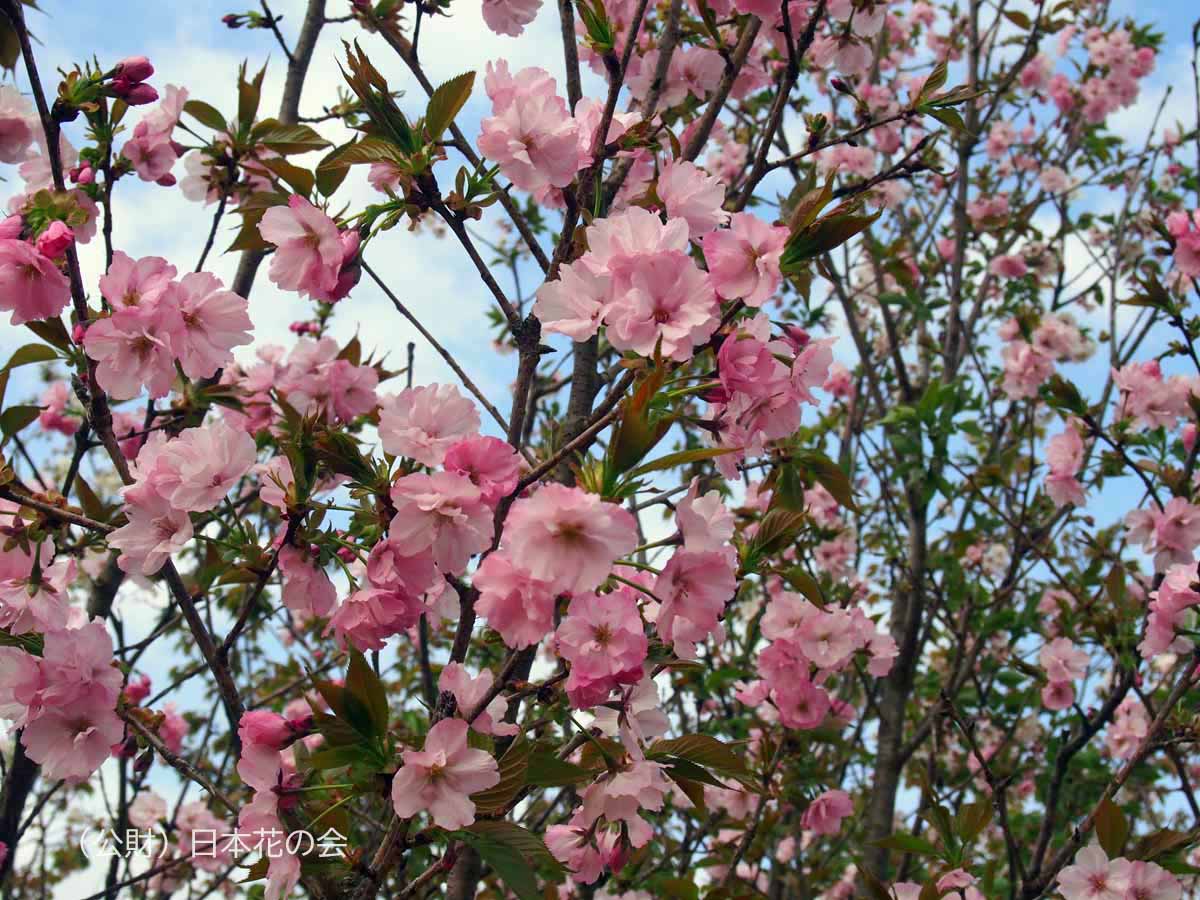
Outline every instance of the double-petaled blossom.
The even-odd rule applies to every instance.
[[[142,180],[150,182],[158,182],[168,179],[163,183],[174,184],[174,179],[169,176],[174,163],[179,158],[177,148],[171,137],[188,97],[188,90],[171,85],[167,85],[161,103],[134,127],[132,138],[122,147],[121,155],[129,161]]]
[[[1167,218],[1167,229],[1175,240],[1175,247],[1173,257],[1176,268],[1187,277],[1192,278],[1200,277],[1200,208],[1189,216],[1181,212],[1172,213]]]
[[[516,489],[521,471],[521,458],[507,441],[488,436],[475,435],[454,443],[447,449],[443,463],[446,470],[465,476],[478,488],[485,503],[493,505]]]
[[[490,554],[482,562],[473,577],[473,585],[479,593],[475,609],[501,637],[506,645],[513,648],[533,646],[554,629],[555,592],[549,582],[537,578],[517,566],[501,551]]]
[[[281,598],[285,607],[295,616],[302,621],[310,617],[326,617],[335,606],[337,598],[336,588],[317,559],[303,549],[289,544],[279,547],[277,565],[283,579]]]
[[[512,564],[528,572],[535,578],[550,584],[555,592],[582,592],[595,590],[607,578],[614,561],[633,550],[637,541],[636,524],[632,515],[619,505],[605,502],[595,494],[557,484],[548,484],[513,504],[506,521],[503,546],[505,554]]]
[[[636,848],[644,846],[654,834],[649,823],[639,814],[643,811],[656,811],[662,808],[665,796],[670,792],[670,786],[661,764],[645,759],[630,760],[622,769],[607,772],[583,791],[580,812],[581,824],[591,825],[602,819],[610,823],[623,823],[627,829],[630,844]]]
[[[685,161],[671,161],[664,166],[657,182],[656,193],[669,217],[682,219],[688,223],[689,237],[693,240],[700,239],[728,221],[730,215],[722,209],[725,198],[725,186],[718,178],[709,175],[693,163]]]
[[[1200,507],[1192,504],[1182,497],[1173,497],[1162,507],[1155,506],[1131,511],[1124,520],[1130,542],[1141,545],[1147,552],[1153,553],[1156,571],[1163,572],[1171,566],[1193,563],[1193,550],[1200,544]]]
[[[490,77],[489,93],[493,101],[493,115],[483,120],[478,144],[481,151],[500,166],[501,172],[518,187],[541,197],[551,188],[561,188],[570,184],[582,163],[578,132],[579,124],[571,115],[565,100],[557,94],[557,85],[551,76],[542,69],[524,69],[508,80],[506,66],[502,73]],[[506,82],[503,89],[494,92],[490,84],[502,79]]]
[[[483,500],[480,490],[464,475],[445,471],[428,474],[412,474],[399,479],[392,485],[391,496],[396,512],[389,527],[389,538],[403,555],[414,556],[428,550],[440,569],[447,574],[461,574],[466,568],[470,558],[488,547],[492,539],[492,513]]]
[[[0,647],[0,713],[22,726],[21,740],[30,758],[42,766],[47,777],[78,783],[90,776],[110,754],[112,746],[122,740],[124,726],[114,711],[122,683],[120,672],[112,666],[113,646],[103,622],[96,620],[67,628],[47,627],[40,659],[14,647]]]
[[[1086,652],[1076,647],[1070,639],[1059,637],[1043,646],[1039,654],[1039,662],[1046,674],[1049,683],[1042,690],[1043,705],[1048,709],[1054,711],[1068,708],[1074,702],[1075,694],[1072,682],[1081,678],[1086,674],[1089,658]]]
[[[788,237],[788,228],[769,225],[752,213],[740,212],[732,216],[729,228],[713,231],[703,236],[701,242],[711,281],[718,295],[724,299],[741,299],[750,307],[760,307],[778,288],[781,282],[780,259]]]
[[[448,449],[459,440],[478,433],[481,419],[475,405],[461,394],[455,386],[447,384],[432,384],[407,389],[394,396],[384,398],[380,405],[379,433],[383,450],[395,456],[405,456],[430,467],[441,465]]]
[[[23,161],[34,141],[35,128],[41,128],[35,117],[32,104],[13,86],[5,85],[0,87],[0,162],[14,165]]]
[[[334,221],[303,197],[292,195],[286,206],[272,207],[265,212],[258,226],[262,238],[275,246],[268,273],[271,281],[284,290],[309,294],[330,292],[336,288],[344,256],[341,235]]]
[[[223,366],[231,360],[233,347],[250,343],[253,325],[248,314],[248,300],[225,288],[220,279],[210,273],[199,272],[186,274],[180,281],[175,295],[182,324],[172,348],[185,374],[191,378],[210,378]]]
[[[644,662],[648,651],[648,644],[637,605],[633,598],[624,592],[619,591],[600,596],[590,593],[576,594],[571,600],[566,615],[556,631],[556,644],[559,655],[572,665],[565,687],[572,705],[581,709],[590,708],[606,701],[612,691],[623,685],[634,685],[642,679]]]
[[[542,0],[484,0],[482,7],[482,17],[487,27],[497,34],[515,37],[520,36],[524,31],[525,27],[533,21],[542,4]]]
[[[155,574],[174,554],[182,550],[193,537],[193,527],[189,514],[184,510],[177,508],[152,490],[139,495],[138,502],[129,502],[126,507],[127,522],[108,537],[110,546],[122,552],[117,561],[122,570],[148,576]]]
[[[609,342],[615,347],[651,357],[658,348],[663,355],[682,362],[692,357],[696,347],[707,341],[719,323],[720,307],[708,276],[687,254],[689,227],[685,218],[671,218],[665,224],[656,213],[634,206],[597,221],[587,229],[588,251],[577,261],[562,268],[559,279],[540,287],[536,309],[547,331],[558,331],[579,341],[594,334],[601,323],[606,325]]]
[[[412,818],[420,812],[428,812],[435,825],[446,830],[456,830],[472,824],[475,819],[475,806],[469,795],[495,786],[501,779],[496,761],[487,752],[470,748],[467,741],[468,724],[460,719],[444,719],[432,727],[426,736],[423,750],[407,750],[402,753],[403,764],[392,779],[392,802],[395,813],[401,818]]]
[[[1179,418],[1189,414],[1189,397],[1193,392],[1193,382],[1179,376],[1166,380],[1156,359],[1141,363],[1130,363],[1119,369],[1112,369],[1112,378],[1121,395],[1117,416],[1122,419],[1130,419],[1136,428],[1154,429],[1159,427],[1174,428]]]
[[[654,583],[653,595],[661,601],[656,620],[656,629],[663,642],[673,645],[676,654],[683,658],[692,659],[696,657],[696,645],[713,635],[719,639],[723,634],[720,622],[726,603],[732,599],[737,587],[734,565],[728,554],[721,551],[693,552],[683,548],[675,552]]]
[[[371,587],[355,591],[332,612],[325,634],[334,633],[342,646],[353,646],[362,651],[369,650],[378,651],[383,649],[387,639],[414,626],[425,610],[419,598],[403,592]]]

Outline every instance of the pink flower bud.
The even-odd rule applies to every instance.
[[[84,325],[76,323],[72,330],[72,341],[77,344],[81,344],[84,338],[85,332]]]
[[[126,685],[124,691],[124,696],[129,703],[136,705],[141,703],[149,695],[151,688],[151,679],[146,675],[142,675],[138,679],[129,681]]]
[[[168,172],[155,181],[158,185],[166,187],[172,187],[177,183],[177,179],[172,173]]]
[[[144,83],[134,83],[123,76],[119,76],[111,82],[111,90],[117,96],[122,98],[131,106],[150,104],[158,99],[158,93],[152,86]]]
[[[59,259],[74,242],[74,235],[70,227],[60,220],[54,220],[36,240],[37,250],[45,256],[51,259]]]
[[[154,68],[146,56],[136,56],[124,59],[117,63],[116,68],[117,75],[133,83],[139,83],[144,81],[154,74]]]
[[[1189,453],[1191,453],[1196,443],[1198,431],[1196,423],[1189,423],[1183,427],[1182,436],[1182,440],[1185,450]]]

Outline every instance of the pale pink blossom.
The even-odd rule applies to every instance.
[[[1121,857],[1110,861],[1104,851],[1096,844],[1092,844],[1076,852],[1073,864],[1062,869],[1056,876],[1056,881],[1065,900],[1125,900],[1131,874],[1129,861]]]
[[[502,550],[488,555],[480,565],[473,578],[473,585],[480,592],[475,607],[478,614],[484,617],[492,629],[499,633],[506,645],[513,648],[521,648],[536,644],[554,629],[555,593],[550,584],[513,565]]]
[[[801,827],[818,835],[835,835],[841,828],[842,820],[853,812],[853,805],[848,794],[840,790],[829,790],[817,797],[805,810],[801,818]]]
[[[186,375],[191,378],[208,378],[233,360],[232,348],[250,343],[253,325],[248,314],[248,300],[231,291],[224,290],[221,280],[206,271],[186,274],[179,283],[177,297],[182,326],[173,343],[173,349]]]
[[[485,503],[493,505],[516,489],[521,471],[521,459],[515,450],[505,441],[490,436],[474,435],[454,443],[446,452],[443,464],[446,470],[466,476],[478,488]]]
[[[595,590],[607,577],[614,561],[632,551],[637,544],[637,529],[632,514],[617,504],[607,503],[594,494],[557,484],[546,484],[530,496],[519,499],[512,507],[507,518],[504,536],[505,551],[513,565],[530,573],[532,577],[550,583],[556,592],[577,592]]]
[[[435,825],[446,830],[462,829],[475,821],[475,806],[469,795],[495,786],[500,780],[499,770],[495,760],[486,752],[469,748],[467,741],[468,724],[460,719],[444,719],[432,727],[426,736],[423,751],[407,750],[402,753],[403,764],[392,779],[392,803],[396,815],[405,819],[414,817],[418,812],[427,811]]]
[[[477,676],[472,677],[463,665],[452,661],[444,667],[438,679],[438,687],[440,691],[452,693],[456,701],[458,713],[464,718],[478,711],[469,726],[480,733],[501,736],[513,736],[521,731],[517,725],[503,722],[509,703],[497,692],[483,708],[479,709],[481,703],[492,691],[494,676],[490,669],[485,669]]]
[[[453,384],[432,384],[426,386],[409,388],[394,396],[384,398],[380,405],[379,433],[383,449],[394,456],[405,456],[431,467],[441,465],[447,450],[455,443],[478,432],[481,419],[474,403],[464,397]]]
[[[701,240],[712,283],[718,295],[725,299],[742,299],[749,307],[758,307],[775,292],[782,280],[779,264],[783,249],[788,237],[788,228],[768,225],[752,213],[739,212],[732,216],[729,229],[714,231],[704,236]]]
[[[284,290],[308,293],[334,290],[343,259],[341,236],[335,222],[303,197],[292,195],[287,205],[272,207],[265,212],[258,226],[263,239],[275,245],[276,249],[271,258],[269,273],[270,280]]]
[[[482,15],[485,23],[494,33],[515,37],[522,34],[526,26],[533,21],[542,4],[540,0],[483,0]]]
[[[1200,506],[1195,506],[1182,497],[1174,497],[1169,500],[1161,510],[1156,506],[1133,510],[1124,518],[1130,542],[1141,545],[1145,551],[1155,553],[1154,563],[1157,571],[1166,571],[1170,566],[1180,564],[1193,564],[1193,552],[1200,543]]]
[[[622,591],[602,596],[589,593],[576,594],[571,600],[565,617],[556,631],[556,643],[559,655],[572,665],[566,688],[572,706],[581,709],[593,707],[607,700],[611,691],[623,685],[634,685],[642,679],[644,662],[648,651],[648,643],[636,602]]]
[[[52,260],[43,255],[31,245],[21,240],[0,240],[0,311],[12,312],[11,324],[15,326],[31,321],[51,318],[60,315],[70,299],[68,280]]]
[[[470,557],[486,549],[491,543],[493,531],[491,511],[483,501],[480,490],[466,476],[451,472],[436,472],[430,475],[415,474],[402,477],[392,485],[391,496],[396,512],[389,528],[389,538],[404,555],[414,556],[430,548],[439,568],[447,574],[460,574],[465,570]]]

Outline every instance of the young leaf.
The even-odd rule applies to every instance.
[[[476,72],[471,71],[459,75],[439,86],[430,97],[425,116],[425,124],[429,139],[435,141],[440,140],[443,133],[452,123],[455,117],[471,96]]]
[[[219,132],[227,131],[228,125],[224,116],[214,107],[200,100],[189,100],[183,105],[183,110],[199,122],[207,127]]]

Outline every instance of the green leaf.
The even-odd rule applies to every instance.
[[[367,137],[353,143],[345,145],[326,156],[319,165],[319,170],[335,170],[344,169],[354,165],[378,162],[390,162],[397,163],[403,161],[403,156],[397,147],[386,140],[378,137]]]
[[[535,866],[541,864],[561,868],[539,837],[512,822],[480,820],[466,830],[453,833],[476,850],[485,863],[492,867],[503,882],[521,900],[542,900],[535,875]]]
[[[592,773],[582,767],[558,758],[553,752],[542,750],[533,750],[527,759],[526,784],[537,787],[555,787],[575,785],[592,777]]]
[[[362,747],[356,744],[325,747],[314,752],[307,758],[307,767],[314,770],[325,770],[343,768],[371,761],[370,755],[365,753]]]
[[[353,145],[353,141],[334,149],[321,160],[316,169],[315,176],[315,187],[323,197],[329,197],[333,195],[347,177],[349,168],[328,165],[331,159],[347,147]]]
[[[994,811],[993,804],[984,798],[971,803],[962,805],[958,811],[956,818],[957,832],[963,843],[969,845],[975,841],[991,821]]]
[[[272,158],[260,160],[261,165],[278,176],[298,194],[306,198],[312,193],[315,183],[315,177],[312,172],[294,165],[282,158]]]
[[[899,833],[870,842],[875,846],[885,849],[925,856],[935,857],[939,855],[937,848],[928,841],[913,835]]]
[[[943,60],[937,63],[926,80],[922,87],[918,98],[918,102],[934,95],[943,87],[947,79],[948,69],[946,61]]]
[[[72,346],[71,338],[60,318],[51,318],[45,320],[31,321],[24,323],[35,335],[60,350],[68,353]]]
[[[227,131],[228,125],[222,113],[214,107],[209,104],[199,100],[189,100],[184,105],[183,110],[203,125],[219,132]]]
[[[841,214],[836,211],[790,237],[781,258],[781,268],[785,275],[797,274],[807,262],[845,243],[866,229],[880,217],[882,210],[871,215]]]
[[[1195,842],[1191,834],[1170,829],[1163,829],[1140,839],[1130,857],[1136,860],[1155,860],[1162,856],[1175,853]]]
[[[670,469],[675,467],[713,458],[732,452],[733,448],[715,447],[707,447],[674,452],[637,467],[628,472],[626,477],[630,479],[654,472]]]
[[[954,109],[947,107],[938,108],[932,107],[926,107],[922,111],[958,132],[965,133],[967,130],[965,123],[959,113]]]
[[[470,796],[480,814],[498,813],[506,808],[525,786],[529,760],[532,750],[532,745],[522,737],[518,737],[508,748],[504,755],[498,762],[500,781],[489,789]]]
[[[1028,15],[1017,10],[1006,10],[1002,12],[1003,16],[1018,27],[1024,30],[1030,30],[1033,23]]]
[[[22,366],[51,361],[57,359],[58,355],[53,348],[40,344],[26,344],[13,353],[8,362],[0,372],[6,372]]]
[[[304,153],[324,149],[331,146],[330,142],[321,137],[319,133],[309,126],[304,124],[284,125],[273,120],[265,120],[259,126],[269,126],[256,140],[278,153],[285,155]]]
[[[371,736],[381,736],[386,734],[389,722],[389,712],[385,689],[381,680],[371,667],[362,653],[356,649],[352,649],[345,682],[346,695],[354,697],[366,709],[371,727]]]
[[[853,498],[853,488],[849,477],[841,467],[823,454],[813,451],[795,453],[793,457],[796,464],[810,473],[838,502],[842,506],[852,511],[858,510]]]
[[[6,439],[19,432],[37,419],[41,412],[41,407],[30,405],[17,405],[4,410],[0,415],[0,431]]]
[[[676,756],[700,765],[719,770],[745,774],[747,770],[741,756],[723,742],[708,735],[695,734],[673,739],[657,740],[647,750],[647,756]]]
[[[471,96],[476,72],[470,71],[457,76],[439,86],[430,97],[425,116],[425,125],[430,139],[434,141],[440,140],[443,133],[452,123],[455,117]]]
[[[1121,855],[1130,832],[1130,823],[1120,807],[1106,797],[1101,802],[1096,812],[1095,823],[1096,834],[1101,846],[1109,857],[1113,858]]]
[[[247,80],[246,75],[247,70],[245,61],[239,68],[238,83],[238,121],[240,128],[249,129],[255,121],[261,97],[261,91],[266,68],[265,63],[253,80]]]

